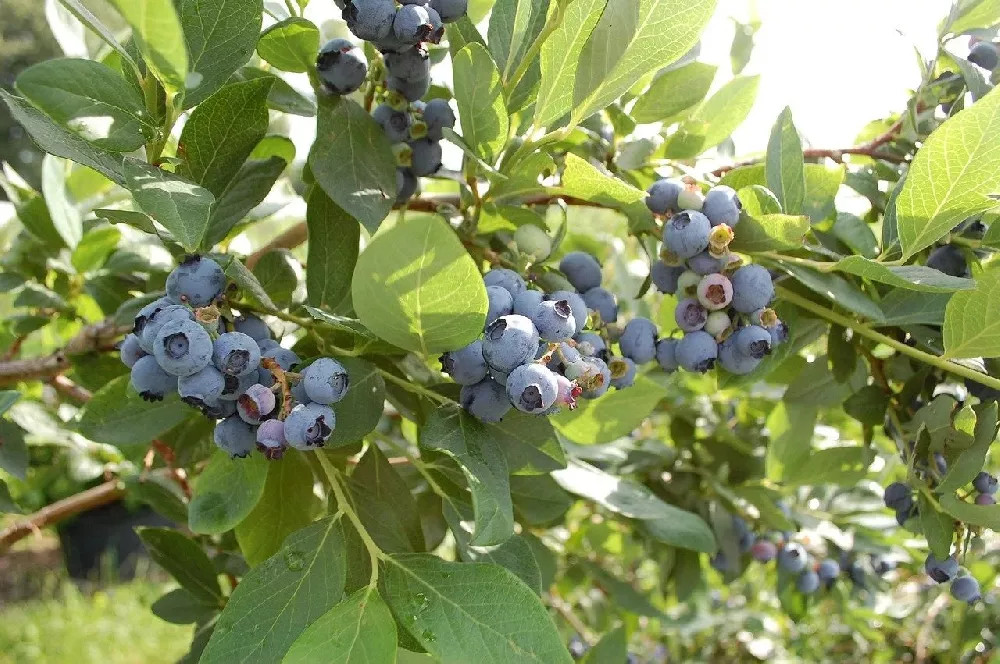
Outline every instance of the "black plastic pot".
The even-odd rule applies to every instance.
[[[169,521],[146,506],[130,510],[121,502],[115,502],[83,513],[58,528],[66,568],[71,578],[91,580],[105,578],[110,574],[113,578],[107,580],[130,580],[135,576],[136,564],[140,557],[146,556],[144,548],[134,529],[139,526],[172,526]]]

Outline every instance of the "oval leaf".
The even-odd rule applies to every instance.
[[[470,43],[457,53],[454,59],[454,85],[463,139],[483,159],[490,162],[501,152],[507,140],[509,123],[500,75],[489,53],[480,43]]]
[[[195,483],[189,509],[189,526],[193,532],[204,534],[220,534],[234,527],[246,518],[254,508],[263,494],[268,472],[268,463],[262,456],[254,455],[247,458],[232,458],[225,452],[217,450]]]
[[[314,67],[320,44],[320,33],[315,24],[304,18],[292,17],[271,26],[262,33],[257,44],[257,51],[260,57],[278,69],[290,72],[306,72]]]

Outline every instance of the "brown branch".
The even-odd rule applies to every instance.
[[[66,397],[82,402],[88,402],[92,397],[92,393],[88,390],[62,375],[55,375],[47,382],[54,387],[57,392]]]
[[[89,352],[114,350],[117,338],[132,329],[128,326],[119,326],[109,319],[99,323],[87,325],[61,349],[47,356],[9,361],[0,361],[0,385],[6,385],[24,380],[45,379],[59,374],[67,370],[70,365],[69,357]]]
[[[23,343],[27,337],[26,335],[19,335],[13,342],[0,359],[3,361],[9,361],[17,356]]]

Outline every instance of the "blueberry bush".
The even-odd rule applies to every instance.
[[[737,25],[730,75],[699,61],[699,36],[717,8],[714,0],[337,0],[341,20],[319,25],[308,19],[310,0],[112,0],[99,19],[84,0],[60,0],[51,16],[90,35],[88,53],[30,65],[0,97],[45,156],[38,189],[7,164],[0,181],[16,215],[1,228],[0,509],[8,513],[0,553],[43,526],[121,498],[150,505],[176,526],[139,530],[149,553],[178,583],[152,607],[160,619],[193,627],[188,662],[643,662],[784,659],[856,661],[985,661],[998,650],[996,458],[989,454],[1000,424],[1000,118],[997,1],[962,0],[941,20],[937,53],[919,60],[921,79],[904,109],[861,128],[852,147],[804,147],[788,108],[775,120],[765,153],[734,161],[730,134],[748,116],[759,77],[743,74],[758,24]],[[289,137],[292,116],[316,128],[307,155]],[[54,467],[81,490],[51,493]]]

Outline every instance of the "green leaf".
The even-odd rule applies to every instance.
[[[201,659],[202,664],[229,664],[233,662],[280,662],[305,629],[342,600],[346,574],[346,555],[344,534],[338,518],[328,517],[290,535],[280,551],[244,576],[230,598],[217,623],[215,630]]]
[[[573,499],[549,475],[535,475],[531,476],[513,475],[510,479],[511,493],[515,509],[521,521],[531,526],[540,526],[552,523],[562,517],[573,503]]]
[[[413,551],[421,551],[426,548],[417,504],[406,482],[395,469],[377,446],[372,445],[361,459],[351,476],[353,482],[363,487],[366,493],[387,506],[399,523],[400,528],[410,543]]]
[[[612,103],[645,76],[677,60],[695,44],[715,10],[715,0],[640,0],[636,3],[609,3],[583,50],[574,81],[573,96],[573,120],[578,122]]]
[[[243,164],[212,207],[209,220],[209,227],[202,247],[210,248],[227,237],[230,231],[267,197],[274,184],[288,165],[281,157],[273,156],[261,160],[253,159]]]
[[[678,68],[668,71],[656,77],[649,88],[636,102],[631,114],[636,123],[669,122],[671,118],[701,102],[707,94],[717,71],[715,66],[697,62],[693,62]]]
[[[277,69],[289,72],[308,72],[314,67],[320,44],[320,34],[318,28],[309,20],[299,17],[291,17],[269,27],[261,34],[256,48],[258,55]]]
[[[626,634],[623,626],[619,626],[604,635],[596,645],[588,651],[581,661],[581,664],[625,664],[628,656]]]
[[[311,664],[318,661],[328,662],[332,664],[395,664],[397,656],[397,635],[395,623],[388,607],[373,588],[362,588],[318,618],[298,637],[282,660],[283,664]]]
[[[948,302],[943,328],[945,355],[953,358],[976,357],[1000,357],[1000,270],[994,269],[980,275],[973,290],[956,293]]]
[[[541,572],[535,558],[530,545],[520,535],[514,535],[500,545],[484,547],[473,546],[469,543],[474,525],[474,518],[472,509],[467,503],[447,498],[444,507],[444,515],[456,539],[456,546],[462,560],[473,562],[490,562],[505,568],[512,572],[537,594],[541,595],[542,589]]]
[[[352,357],[343,357],[337,359],[349,371],[350,381],[350,389],[344,399],[331,406],[336,414],[337,425],[326,444],[326,449],[334,449],[357,442],[376,428],[382,415],[385,401],[385,384],[377,366],[367,361]]]
[[[463,48],[454,58],[454,85],[464,141],[487,162],[492,162],[506,144],[509,128],[509,122],[500,75],[488,51],[481,44],[471,43]]]
[[[567,153],[560,187],[550,191],[601,204],[619,211],[628,217],[631,232],[655,229],[651,213],[645,204],[646,192],[601,171],[584,159],[572,153]]]
[[[361,222],[371,233],[375,232],[391,209],[395,199],[396,164],[389,142],[381,128],[362,107],[350,99],[328,95],[320,95],[317,120],[317,136],[309,155],[308,162],[316,181],[335,203]]]
[[[828,369],[828,360],[824,355],[805,365],[788,385],[784,398],[784,402],[825,407],[832,407],[843,402],[849,396],[864,384],[860,375],[856,374],[850,382],[839,383]]]
[[[206,99],[225,84],[236,71],[248,62],[253,54],[261,29],[263,13],[263,0],[180,0],[180,17],[190,61],[189,71],[198,75],[196,80],[189,81],[190,85],[184,100],[184,108],[190,108]]]
[[[942,561],[950,555],[953,537],[954,525],[953,518],[940,511],[922,493],[918,495],[918,512],[920,520],[921,528],[932,553]]]
[[[791,476],[785,476],[785,482],[791,486],[806,485],[813,486],[825,484],[851,485],[863,479],[871,462],[872,453],[867,448],[842,446],[812,451]]]
[[[523,59],[524,54],[544,26],[547,11],[549,4],[548,0],[497,0],[492,9],[487,34],[489,50],[502,74],[503,81],[507,82]],[[538,68],[535,64],[537,82]]]
[[[652,536],[665,543],[676,547],[712,553],[717,549],[714,536],[708,525],[698,516],[663,501],[643,486],[615,476],[580,461],[571,461],[567,468],[553,472],[552,476],[565,490],[597,503],[610,510],[624,516],[641,520]]]
[[[550,419],[561,435],[577,444],[594,444],[611,442],[628,434],[642,423],[654,410],[659,401],[666,396],[666,390],[657,383],[645,377],[638,377],[635,382],[637,389],[618,390],[608,393],[597,399],[584,401],[576,410],[566,409]]]
[[[280,461],[266,464],[266,479],[262,493],[252,510],[235,528],[235,533],[240,549],[249,565],[256,566],[277,552],[288,535],[310,524],[318,505],[318,500],[313,492],[313,474],[304,454],[295,450],[288,450]]]
[[[512,573],[502,567],[486,563],[461,563],[447,562],[428,554],[403,554],[390,556],[384,563],[382,595],[397,617],[403,617],[405,627],[433,657],[443,662],[537,662],[545,664],[570,663],[571,659],[551,618],[538,597]]]
[[[653,605],[648,597],[634,588],[632,584],[624,581],[598,565],[588,562],[584,562],[580,565],[588,574],[594,578],[595,584],[607,595],[610,604],[618,609],[640,616],[663,619],[665,617],[662,611]]]
[[[971,483],[976,476],[986,466],[986,458],[995,436],[998,417],[996,401],[981,405],[977,410],[977,418],[973,445],[961,452],[957,459],[950,464],[947,473],[936,489],[942,493],[951,493]]]
[[[864,387],[852,395],[845,401],[843,406],[846,413],[860,422],[864,425],[872,427],[882,425],[885,420],[885,416],[889,403],[889,396],[885,391],[874,385]]]
[[[223,596],[214,566],[200,545],[178,531],[167,528],[142,527],[136,530],[151,558],[173,576],[183,588],[196,597],[208,603],[217,604]]]
[[[470,544],[478,546],[501,544],[512,535],[514,523],[507,464],[500,446],[485,426],[457,407],[442,406],[431,414],[421,432],[419,444],[425,448],[443,452],[458,463],[469,483],[475,516],[475,529]]]
[[[237,286],[248,293],[253,299],[262,304],[267,308],[272,310],[277,308],[252,272],[239,260],[231,254],[220,255],[216,254],[212,256],[223,268],[228,278],[232,280]]]
[[[129,159],[125,164],[126,187],[130,190],[137,206],[151,218],[165,227],[183,247],[195,252],[200,246],[208,228],[209,216],[215,199],[210,191],[151,165]]]
[[[110,0],[125,20],[132,28],[132,36],[146,64],[167,91],[176,94],[184,91],[189,62],[188,55],[180,20],[172,0]]]
[[[29,460],[27,448],[24,439],[24,431],[14,423],[4,420],[0,420],[0,462],[0,469],[21,480],[25,479]]]
[[[931,294],[908,290],[891,290],[878,304],[886,316],[878,326],[895,326],[911,324],[922,324],[940,326],[944,320],[946,307],[953,293],[935,293]]]
[[[218,197],[222,195],[257,144],[265,136],[269,122],[269,116],[266,104],[267,95],[271,85],[271,79],[261,78],[226,85],[195,109],[186,123],[180,137],[178,150],[184,157],[183,174]]]
[[[796,475],[800,466],[808,457],[811,451],[811,444],[813,432],[817,419],[817,408],[811,405],[781,401],[769,414],[766,421],[769,438],[765,463],[767,477],[775,482]]]
[[[835,196],[844,180],[846,169],[844,165],[827,166],[820,164],[807,163],[804,170],[806,192],[801,211],[808,216],[814,224],[826,219],[834,210]],[[723,177],[720,183],[739,190],[749,186],[766,184],[766,166],[762,164],[738,167],[730,171]],[[770,212],[778,212],[781,210],[770,210]]]
[[[576,78],[581,56],[585,46],[606,7],[608,0],[577,0],[566,4],[562,20],[558,27],[545,41],[541,48],[540,59],[541,76],[538,96],[535,103],[534,124],[538,126],[549,126],[572,110]]]
[[[897,227],[904,258],[908,258],[938,240],[964,219],[977,215],[995,206],[997,202],[987,196],[1000,190],[1000,91],[995,89],[979,101],[947,120],[930,135],[917,153],[910,167],[904,186],[897,200]]]
[[[193,532],[204,534],[220,534],[229,530],[241,522],[251,513],[263,494],[268,473],[268,463],[262,456],[254,455],[247,458],[232,458],[225,452],[217,450],[195,483],[189,509],[189,526]]]
[[[117,71],[97,62],[72,58],[62,58],[45,61],[28,68],[17,77],[15,84],[18,91],[36,107],[56,122],[99,148],[115,152],[129,152],[139,148],[157,131],[146,112],[142,99]]]
[[[82,216],[68,189],[67,179],[70,163],[64,160],[50,155],[45,155],[43,159],[41,176],[42,180],[42,192],[53,226],[67,247],[74,250],[80,241],[83,233]]]
[[[853,214],[840,212],[836,214],[836,219],[830,231],[834,237],[848,247],[848,249],[863,258],[871,259],[878,255],[879,251],[878,242],[870,226],[862,219]]]
[[[957,35],[975,28],[988,28],[1000,22],[1000,0],[965,0],[958,3],[960,10],[955,20],[949,25],[942,25],[942,32],[945,28],[949,33]]]
[[[125,224],[147,233],[156,234],[157,230],[152,221],[148,216],[142,213],[128,210],[108,209],[96,209],[92,211],[100,218],[105,219],[114,224]]]
[[[779,116],[772,129],[768,145],[765,170],[768,187],[775,194],[786,214],[797,214],[801,212],[806,193],[805,172],[801,142],[793,122],[790,108],[786,106]]]
[[[426,355],[461,348],[481,335],[488,303],[479,271],[452,229],[438,216],[410,215],[374,237],[358,258],[352,281],[352,301],[362,323],[379,337],[399,347]]]
[[[448,42],[449,52],[453,57],[468,44],[475,43],[485,46],[486,42],[474,24],[468,16],[463,16],[458,20],[451,23],[446,26],[446,31]]]
[[[123,160],[121,156],[104,151],[54,121],[22,98],[10,94],[4,90],[0,90],[0,94],[10,110],[13,119],[25,129],[40,149],[50,154],[66,158],[94,169],[118,184],[124,185]]]
[[[8,411],[20,398],[20,393],[12,390],[2,390],[0,393],[0,415],[2,415]]]
[[[6,483],[0,478],[0,514],[20,514],[21,510],[12,497]]]
[[[808,217],[779,214],[765,214],[754,216],[743,214],[735,233],[735,240],[730,244],[733,251],[748,253],[798,248],[802,246],[803,239],[810,226]]]
[[[184,625],[199,623],[211,618],[212,614],[218,610],[218,602],[209,603],[193,595],[183,588],[176,588],[160,597],[151,605],[150,609],[155,616],[171,624]]]
[[[958,499],[953,493],[940,497],[939,502],[943,510],[958,520],[970,526],[980,526],[996,531],[1000,530],[1000,505],[982,506],[965,502]]]
[[[270,250],[262,255],[251,271],[264,291],[274,300],[281,302],[290,302],[297,287],[299,264],[288,249]]]
[[[837,262],[836,270],[848,273],[903,289],[935,293],[942,293],[974,289],[977,283],[972,280],[948,275],[929,267],[917,265],[890,266],[856,255],[847,257]]]
[[[866,294],[853,284],[838,275],[818,272],[812,269],[788,263],[781,263],[781,268],[792,276],[804,286],[839,305],[877,322],[884,316],[879,308]]]
[[[262,70],[252,66],[241,67],[233,76],[231,80],[250,80],[260,78],[266,78],[272,80],[272,85],[268,98],[268,107],[272,110],[304,117],[312,117],[316,115],[316,105],[315,101],[302,95],[286,82],[273,73]]]
[[[126,445],[145,444],[179,424],[190,415],[190,411],[175,395],[158,402],[146,402],[129,387],[129,376],[125,375],[114,379],[95,393],[90,401],[85,405],[76,425],[81,434],[92,440],[114,445]]]
[[[566,459],[564,451],[556,436],[551,423],[546,419],[511,411],[499,423],[487,425],[487,429],[500,444],[511,473],[528,475],[541,474],[566,467]]]
[[[74,249],[71,259],[72,266],[80,273],[86,273],[100,268],[115,250],[121,237],[121,232],[116,228],[108,226],[93,228],[88,231],[78,246]]]
[[[722,142],[745,120],[751,109],[755,100],[759,84],[759,76],[739,76],[730,81],[704,102],[683,122],[675,133],[671,135],[665,147],[665,156],[669,158],[684,159],[695,157]]]
[[[306,274],[307,302],[313,307],[335,309],[351,291],[351,281],[359,253],[360,227],[357,221],[331,200],[321,188],[313,187],[308,194],[306,218],[309,238],[307,263],[310,267]]]

